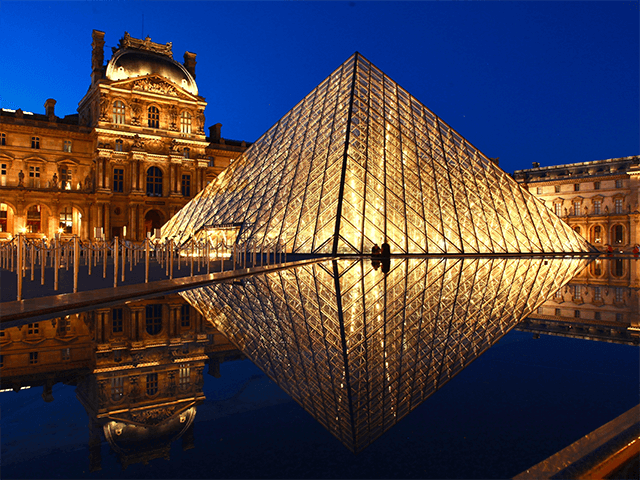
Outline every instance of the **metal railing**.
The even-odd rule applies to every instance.
[[[181,245],[176,245],[172,240],[154,241],[148,238],[143,243],[133,243],[116,237],[110,241],[99,240],[91,242],[80,240],[77,235],[67,239],[55,238],[48,242],[44,239],[28,239],[24,234],[18,234],[11,241],[0,243],[0,268],[17,273],[17,300],[23,300],[23,282],[29,272],[31,281],[35,281],[39,269],[40,285],[45,285],[45,271],[47,267],[53,268],[53,289],[58,292],[59,286],[60,270],[73,270],[73,292],[77,293],[79,270],[81,266],[86,267],[89,276],[102,269],[102,278],[107,278],[107,265],[112,259],[113,267],[113,286],[117,288],[119,279],[124,282],[128,263],[130,273],[137,264],[144,262],[145,276],[145,283],[149,283],[149,269],[151,262],[155,262],[161,266],[167,279],[173,279],[175,265],[179,271],[183,266],[189,269],[189,275],[199,274],[206,270],[207,275],[216,271],[224,272],[226,261],[231,260],[231,269],[286,262],[286,252],[280,244],[259,248],[254,245],[246,243],[242,245],[193,239]]]

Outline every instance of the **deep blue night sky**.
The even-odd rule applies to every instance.
[[[144,14],[144,35],[159,43],[173,42],[174,58],[181,62],[185,49],[198,54],[196,72],[200,92],[207,100],[207,125],[222,122],[224,138],[254,141],[356,50],[365,56],[487,155],[500,158],[500,166],[507,171],[530,167],[533,160],[545,165],[586,161],[639,154],[639,71],[639,2],[249,2],[4,2],[0,3],[0,43],[4,57],[0,75],[0,106],[43,114],[45,99],[56,98],[58,115],[72,114],[90,84],[91,29],[106,31],[106,60],[125,31],[140,39]]]

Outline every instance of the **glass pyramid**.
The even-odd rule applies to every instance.
[[[250,359],[320,423],[352,451],[362,450],[462,370],[583,269],[588,260],[556,257],[552,259],[526,258],[413,257],[391,260],[388,274],[373,269],[371,262],[363,260],[333,260],[249,277],[241,281],[216,284],[180,293]]]
[[[172,218],[162,229],[162,236],[182,244],[202,230],[240,224],[235,242],[257,250],[279,248],[294,253],[362,254],[370,252],[373,245],[387,240],[393,253],[426,254],[591,252],[596,250],[507,174],[405,90],[356,52],[263,135],[235,162]]]

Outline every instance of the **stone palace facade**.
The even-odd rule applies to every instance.
[[[216,124],[205,131],[205,99],[199,93],[195,78],[196,55],[186,51],[182,65],[173,59],[171,43],[161,44],[133,38],[125,33],[108,62],[104,62],[104,32],[93,30],[91,86],[79,103],[78,113],[61,117],[56,116],[54,99],[45,100],[45,114],[6,109],[0,110],[0,241],[10,239],[18,233],[25,233],[28,238],[51,238],[55,235],[78,235],[83,239],[120,237],[140,242],[147,233],[159,228],[247,148],[244,141],[225,140],[221,135],[221,124]]]

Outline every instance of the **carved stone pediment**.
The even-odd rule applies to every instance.
[[[171,96],[180,99],[195,100],[197,98],[183,91],[179,86],[156,75],[150,75],[137,78],[127,79],[113,84],[124,88],[129,88],[133,91],[139,91]]]

